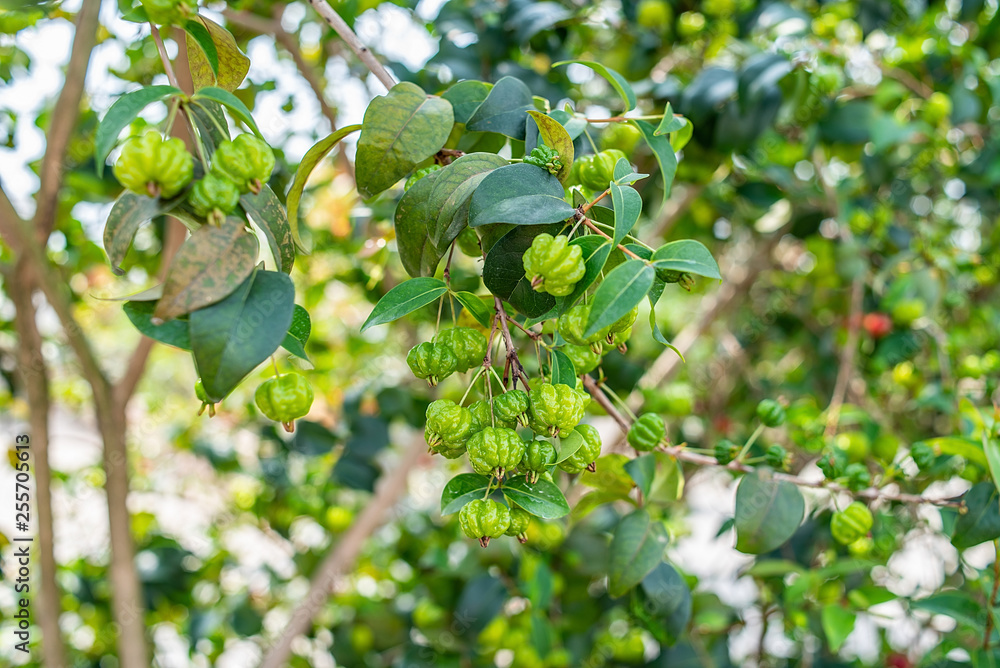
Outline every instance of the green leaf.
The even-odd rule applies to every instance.
[[[922,610],[932,614],[939,614],[948,616],[965,625],[977,630],[983,629],[985,621],[983,606],[966,592],[957,590],[950,590],[937,593],[922,599],[910,601],[909,608]]]
[[[721,280],[720,268],[711,253],[702,243],[695,240],[686,239],[671,242],[662,246],[653,253],[652,261],[655,268],[683,272]]]
[[[653,452],[657,465],[656,471],[647,499],[651,502],[660,502],[664,503],[676,501],[683,495],[685,482],[683,470],[674,457],[664,452]]]
[[[619,95],[625,104],[625,111],[629,111],[635,108],[637,103],[635,94],[630,85],[619,73],[597,62],[581,60],[568,60],[553,63],[552,67],[556,67],[568,64],[574,63],[586,66],[590,68],[609,82]]]
[[[854,628],[856,620],[855,613],[838,605],[834,604],[823,606],[821,613],[821,621],[830,651],[836,655]]]
[[[567,459],[580,449],[585,443],[583,436],[575,429],[567,435],[558,439],[557,457],[556,462],[557,464]]]
[[[619,158],[615,165],[613,172],[613,180],[615,184],[622,185],[629,185],[647,177],[649,175],[636,173],[629,161],[623,158]]]
[[[445,144],[450,134],[454,120],[452,106],[447,100],[427,95],[419,86],[408,82],[397,83],[386,95],[374,98],[365,112],[356,155],[356,178],[358,190],[365,198],[370,198],[389,188],[413,170],[416,165],[438,152]]]
[[[209,152],[213,152],[222,142],[230,139],[228,123],[222,106],[209,100],[202,100],[188,104],[185,108],[193,119],[198,131],[201,140]]]
[[[624,468],[636,485],[642,492],[644,496],[648,497],[651,490],[657,467],[657,459],[653,453],[648,453],[631,460],[625,464]]]
[[[671,146],[675,153],[684,149],[693,136],[693,125],[689,119],[682,119],[686,122],[683,127],[670,135],[670,140]]]
[[[615,225],[614,223],[613,245],[617,246],[631,231],[637,221],[642,209],[642,199],[638,192],[631,187],[612,184],[610,188],[614,211]]]
[[[287,333],[281,345],[284,348],[292,354],[304,360],[309,360],[304,347],[311,333],[311,319],[306,309],[296,303],[293,310],[292,320]]]
[[[555,304],[555,299],[551,295],[533,290],[523,270],[523,256],[536,235],[541,232],[558,233],[558,226],[539,228],[518,226],[513,228],[492,246],[486,256],[483,269],[483,283],[491,293],[510,303],[517,310],[530,318],[542,315],[550,310]]]
[[[621,453],[613,453],[600,457],[596,462],[596,472],[585,471],[580,478],[580,482],[586,485],[609,493],[616,494],[623,497],[630,493],[634,487],[634,483],[623,467],[630,459]]]
[[[174,319],[159,325],[153,325],[152,320],[154,311],[156,307],[156,301],[128,301],[123,306],[123,310],[130,321],[140,333],[156,341],[184,350],[191,350],[191,346],[188,328],[188,323],[186,319]]]
[[[240,49],[231,33],[221,26],[211,20],[199,15],[194,19],[205,27],[210,35],[216,51],[217,66],[213,68],[205,53],[205,47],[197,41],[186,40],[187,55],[193,84],[196,91],[204,87],[215,86],[228,91],[235,91],[243,81],[249,71],[250,60]]]
[[[996,538],[1000,538],[1000,494],[992,482],[980,482],[972,487],[962,498],[967,510],[959,515],[955,523],[954,531],[951,542],[958,549],[965,549]]]
[[[517,476],[503,484],[502,491],[508,499],[530,513],[543,519],[556,519],[567,515],[570,511],[568,503],[560,489],[553,483],[543,479],[538,480],[535,484],[529,484],[524,476]]]
[[[339,129],[318,142],[309,149],[301,160],[294,176],[293,181],[286,198],[288,220],[295,243],[299,248],[305,250],[304,244],[298,227],[298,210],[301,197],[310,175],[320,161],[345,137],[352,133],[361,129],[361,125],[350,125]]]
[[[470,292],[463,291],[455,293],[455,297],[478,323],[484,327],[490,327],[492,323],[493,313],[482,298]]]
[[[567,355],[558,349],[553,349],[552,354],[551,384],[565,384],[574,389],[577,383],[577,375],[573,363]]]
[[[447,483],[442,491],[441,502],[441,514],[446,515],[458,512],[470,501],[484,498],[487,489],[491,482],[491,478],[477,474],[465,473],[454,477]]]
[[[655,272],[653,268],[640,260],[628,260],[610,271],[594,293],[587,325],[584,336],[588,337],[610,325],[630,311],[645,297],[653,283]]]
[[[795,533],[804,516],[804,500],[798,488],[791,482],[763,478],[755,473],[748,473],[741,479],[736,495],[735,510],[735,525],[737,533],[736,550],[751,554],[763,554],[780,546]]]
[[[609,241],[600,235],[588,235],[573,239],[569,244],[580,246],[582,251],[582,258],[585,263],[585,274],[576,284],[572,293],[566,297],[557,298],[558,313],[561,314],[570,308],[585,294],[587,290],[600,275],[613,248]]]
[[[448,90],[443,93],[442,97],[452,104],[455,123],[466,124],[468,120],[488,96],[493,87],[492,83],[474,80],[465,80],[451,86]]]
[[[295,248],[291,230],[285,209],[269,186],[265,185],[258,194],[249,193],[240,197],[240,205],[244,211],[263,233],[267,241],[273,257],[278,266],[279,271],[290,274],[295,258]]]
[[[653,133],[658,136],[678,131],[686,125],[686,120],[681,116],[674,114],[671,104],[668,102],[665,108],[663,117],[660,123]]]
[[[212,72],[213,76],[217,78],[219,71],[219,60],[218,51],[211,34],[206,27],[204,23],[196,20],[187,20],[184,25],[184,29],[188,37],[193,38],[199,47]]]
[[[268,271],[255,271],[231,294],[221,302],[192,312],[190,316],[189,329],[196,366],[207,394],[213,401],[221,401],[251,371],[277,349],[288,332],[292,319],[294,303],[294,288],[291,279],[284,273]]]
[[[667,644],[673,645],[683,634],[691,618],[692,610],[692,598],[690,589],[682,576],[670,564],[663,562],[656,566],[641,582],[641,588],[645,597],[645,609],[660,621],[660,628],[665,631]]]
[[[398,203],[395,212],[394,223],[397,249],[404,268],[411,277],[433,276],[445,252],[432,242],[429,227],[434,214],[430,199],[438,172],[433,172],[418,181],[406,191]]]
[[[612,597],[620,597],[642,581],[648,574],[662,562],[669,537],[662,523],[652,520],[645,509],[640,508],[621,519],[615,531],[611,542],[609,571],[608,592]]]
[[[1000,441],[989,436],[988,430],[984,428],[982,434],[983,450],[988,463],[990,474],[996,488],[1000,491]]]
[[[208,86],[198,90],[192,98],[192,100],[210,100],[227,107],[234,116],[246,124],[252,131],[256,135],[263,140],[264,139],[254,121],[251,113],[244,103],[231,92],[219,87]]]
[[[112,270],[117,276],[126,273],[119,267],[126,255],[136,232],[142,224],[172,209],[178,203],[177,199],[168,202],[125,191],[115,202],[106,222],[103,240]]]
[[[113,103],[99,125],[95,137],[94,159],[98,176],[103,178],[103,173],[107,157],[117,141],[122,130],[132,122],[145,107],[152,103],[177,95],[181,95],[182,91],[174,87],[165,85],[159,85],[146,87],[122,95]]]
[[[645,141],[654,154],[660,169],[664,184],[663,189],[663,201],[665,202],[669,195],[677,171],[677,161],[674,149],[667,136],[656,136],[654,127],[650,123],[640,120],[630,120],[629,122],[636,126],[640,131]]]
[[[527,111],[534,109],[533,97],[529,88],[521,80],[508,76],[497,81],[483,102],[467,120],[466,127],[469,131],[498,133],[521,141],[525,139]]]
[[[520,163],[503,166],[493,171],[484,178],[474,192],[470,204],[469,223],[472,228],[494,223],[507,223],[517,225],[535,225],[560,222],[573,216],[576,210],[564,200],[564,190],[558,179],[546,171],[532,164]]]
[[[164,282],[163,295],[158,304],[153,318],[165,321],[216,302],[230,294],[253,273],[259,250],[257,238],[246,231],[244,221],[230,216],[219,226],[205,225],[193,232],[180,248],[170,266]]]
[[[429,277],[410,279],[394,287],[379,300],[372,312],[361,328],[362,332],[371,327],[393,321],[415,310],[433,302],[443,295],[448,289],[444,281]]]
[[[569,176],[574,157],[574,149],[573,140],[569,135],[565,127],[554,118],[535,110],[530,110],[526,112],[533,118],[538,128],[539,135],[546,145],[555,150],[560,156],[562,167],[556,175],[560,182],[565,183]]]
[[[978,442],[971,439],[956,437],[939,437],[921,441],[926,445],[931,446],[935,451],[945,455],[959,456],[970,462],[979,466],[984,470],[988,470],[989,466],[986,455]]]

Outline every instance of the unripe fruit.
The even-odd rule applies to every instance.
[[[578,425],[583,416],[585,406],[589,401],[589,397],[585,398],[580,392],[564,384],[543,384],[533,388],[530,393],[530,408],[531,416],[537,424],[546,430],[548,436],[558,436],[568,432]]]
[[[152,197],[171,198],[187,185],[193,175],[193,158],[181,139],[175,138],[164,140],[158,132],[151,131],[139,136],[130,138],[123,147],[120,155],[113,168],[114,175],[126,188],[135,193]]]
[[[866,536],[873,526],[873,517],[870,510],[863,504],[857,501],[852,503],[842,511],[835,512],[831,520],[831,532],[835,540],[844,545],[849,545]]]
[[[440,343],[424,342],[411,349],[407,355],[406,362],[413,373],[417,378],[426,379],[431,386],[455,372],[458,366],[458,358],[452,349],[448,346]]]
[[[314,397],[313,391],[305,377],[295,372],[278,375],[262,383],[255,392],[255,402],[260,411],[268,418],[282,423],[286,431],[290,432],[294,431],[294,420],[305,416],[311,407]]]
[[[554,446],[548,440],[533,440],[527,444],[524,456],[518,468],[525,472],[528,483],[534,484],[538,480],[539,475],[555,464],[557,456]]]
[[[666,428],[662,418],[652,413],[644,413],[634,422],[627,435],[627,439],[630,445],[640,451],[651,451],[666,439]]]
[[[786,418],[785,409],[777,401],[770,399],[765,399],[760,402],[756,409],[756,413],[759,420],[767,427],[773,428],[780,426],[784,423]]]
[[[585,264],[582,258],[582,249],[576,245],[570,245],[568,237],[561,235],[554,237],[544,232],[535,237],[529,249],[524,253],[523,262],[526,277],[530,280],[532,286],[536,291],[557,296],[566,296],[571,294],[576,284],[585,274]]]
[[[476,499],[465,505],[459,513],[459,520],[462,531],[470,538],[478,539],[483,547],[486,547],[492,538],[498,538],[506,532],[511,522],[510,512],[507,507],[491,499],[484,500]]]
[[[526,444],[514,430],[500,427],[486,427],[469,438],[466,444],[470,462],[474,470],[481,475],[502,477],[507,470],[514,469],[522,461],[526,448]]]
[[[906,299],[899,302],[893,307],[891,312],[893,321],[903,327],[907,327],[925,314],[925,306],[923,301],[919,299]]]
[[[517,507],[510,508],[510,524],[505,533],[505,535],[517,537],[518,541],[523,544],[527,541],[526,533],[530,522],[531,516],[527,511]]]
[[[464,373],[473,367],[481,366],[485,357],[487,344],[486,337],[478,330],[467,327],[454,327],[441,331],[436,338],[436,342],[448,346],[455,354],[457,360],[456,371]]]
[[[599,432],[592,425],[580,424],[574,430],[583,437],[584,443],[577,451],[558,464],[559,468],[571,474],[581,473],[585,470],[595,470],[594,463],[600,456],[602,446]]]
[[[227,178],[236,184],[242,193],[250,192],[259,193],[265,181],[269,179],[275,164],[273,152],[266,142],[251,134],[245,133],[237,136],[234,140],[221,142],[212,157],[212,171],[220,176]]]
[[[239,203],[240,193],[236,184],[229,180],[212,173],[210,173],[194,183],[188,195],[188,202],[198,215],[204,217],[212,224],[220,225],[226,214],[231,213]]]

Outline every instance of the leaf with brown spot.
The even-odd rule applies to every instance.
[[[187,52],[192,80],[195,90],[210,86],[216,86],[229,91],[236,90],[249,72],[250,60],[239,48],[232,34],[220,25],[202,16],[197,16],[196,20],[204,25],[216,47],[218,67],[218,77],[214,73],[213,68],[198,41],[186,35]]]
[[[239,218],[229,217],[218,227],[206,225],[196,230],[181,247],[171,266],[164,283],[163,295],[154,314],[154,319],[164,321],[217,302],[233,292],[253,271],[259,249],[257,237],[245,231],[245,222]]]

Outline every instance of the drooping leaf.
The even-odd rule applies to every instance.
[[[469,131],[498,133],[523,142],[525,136],[525,122],[528,111],[534,109],[533,97],[529,88],[521,81],[513,77],[507,76],[496,82],[484,100],[466,122],[466,127]]]
[[[634,308],[645,297],[653,283],[655,272],[654,268],[640,260],[628,260],[610,271],[594,293],[587,325],[584,336],[589,336],[612,324]]]
[[[854,628],[856,620],[855,613],[836,604],[824,606],[821,613],[821,621],[830,651],[836,655]]]
[[[266,271],[254,271],[234,292],[220,302],[191,313],[189,323],[191,342],[197,368],[206,392],[211,399],[219,402],[234,389],[244,377],[278,348],[287,334],[292,319],[294,303],[294,287],[291,280],[285,273]]]
[[[406,191],[398,203],[395,212],[394,224],[397,248],[404,268],[411,277],[433,276],[440,261],[445,253],[432,242],[429,228],[434,212],[430,197],[439,172],[433,172],[418,181]]]
[[[269,186],[265,185],[258,194],[249,193],[240,197],[240,204],[244,211],[263,233],[267,241],[273,257],[278,265],[279,272],[290,273],[295,259],[295,248],[291,229],[284,207]]]
[[[630,187],[611,184],[611,192],[615,219],[613,241],[614,246],[619,244],[631,231],[637,221],[642,209],[642,199],[636,190]]]
[[[223,88],[208,86],[199,90],[192,96],[192,100],[211,100],[229,109],[234,116],[248,126],[252,132],[260,138],[264,139],[259,130],[249,110],[243,102],[231,92]]]
[[[533,484],[528,483],[524,476],[517,476],[504,483],[502,490],[504,494],[508,499],[533,515],[545,519],[557,519],[564,516],[570,512],[568,502],[559,488],[552,482],[542,479]]]
[[[552,67],[556,67],[568,64],[574,63],[586,66],[593,70],[608,81],[621,98],[625,105],[625,111],[629,111],[635,108],[637,103],[635,94],[629,83],[617,72],[597,62],[581,60],[568,60],[553,63]]]
[[[317,165],[343,138],[356,131],[360,130],[361,126],[355,124],[338,129],[311,147],[302,158],[297,169],[286,199],[287,207],[287,216],[294,242],[300,249],[305,250],[298,224],[298,210],[301,197],[310,175]]]
[[[535,225],[560,222],[574,216],[575,209],[564,200],[564,191],[558,179],[539,167],[525,163],[502,166],[489,173],[480,183],[473,194],[470,204],[469,225],[475,227],[496,223],[505,223],[517,225]]]
[[[791,482],[764,478],[756,473],[748,473],[741,479],[737,492],[735,506],[735,523],[737,534],[736,550],[751,554],[762,554],[777,548],[791,537],[798,528],[804,515],[804,500],[798,488]]]
[[[628,121],[635,125],[640,131],[646,143],[652,151],[659,166],[663,183],[663,201],[665,202],[669,196],[676,173],[677,167],[677,160],[674,149],[668,137],[655,134],[655,129],[649,122],[639,120]]]
[[[152,323],[153,313],[156,307],[156,301],[128,301],[123,306],[123,310],[130,321],[140,333],[156,341],[184,350],[191,350],[191,346],[188,328],[188,322],[184,319],[173,319],[157,326]]]
[[[972,487],[962,498],[967,511],[959,515],[956,521],[951,543],[958,549],[965,549],[996,538],[1000,537],[1000,494],[992,482],[980,482]]]
[[[309,360],[304,347],[311,333],[311,319],[307,310],[300,305],[296,304],[293,310],[292,320],[287,333],[281,345],[284,348],[294,355],[305,360]]]
[[[455,123],[466,124],[468,120],[488,96],[493,87],[492,83],[474,80],[464,80],[453,85],[441,95],[452,104]]]
[[[653,453],[649,453],[630,460],[624,467],[626,471],[642,492],[648,498],[656,472],[657,464],[657,459]]]
[[[576,387],[577,381],[576,372],[573,363],[567,355],[560,350],[554,349],[552,353],[551,384],[565,384],[572,388]]]
[[[653,265],[658,269],[672,270],[721,280],[721,273],[718,265],[711,253],[702,243],[695,240],[687,239],[670,242],[662,246],[653,253],[652,258]]]
[[[441,500],[441,514],[446,515],[458,512],[469,502],[476,499],[482,499],[485,495],[487,489],[491,482],[490,478],[478,474],[464,473],[454,477],[447,483],[442,491]]]
[[[492,322],[493,314],[492,310],[487,305],[482,298],[470,292],[461,291],[456,293],[455,297],[482,327],[490,327]]]
[[[169,211],[177,204],[177,200],[165,201],[158,198],[151,198],[126,191],[115,202],[106,222],[103,240],[112,270],[117,276],[126,273],[119,267],[126,255],[136,232],[141,225],[155,217]]]
[[[560,182],[565,183],[569,176],[571,167],[574,160],[574,147],[572,139],[563,125],[553,117],[534,110],[526,112],[533,118],[538,128],[539,135],[546,145],[553,149],[559,154],[562,166],[556,175]]]
[[[407,280],[394,287],[379,300],[372,312],[361,328],[362,332],[371,327],[389,322],[399,318],[415,310],[433,302],[444,294],[448,288],[444,281],[429,277],[422,277]]]
[[[203,23],[197,20],[189,20],[184,23],[184,29],[186,33],[186,40],[193,39],[200,49],[212,72],[212,75],[217,79],[219,72],[219,57],[217,48],[211,34]]]
[[[558,226],[549,226],[540,228],[520,226],[513,228],[492,246],[486,256],[483,269],[483,283],[491,293],[510,303],[517,310],[530,318],[542,315],[550,310],[555,304],[555,299],[551,295],[533,290],[523,268],[523,256],[536,235],[541,232],[553,233],[558,231]]]
[[[203,25],[210,35],[216,50],[217,66],[214,70],[199,43],[187,40],[187,53],[192,80],[195,90],[205,87],[215,86],[228,91],[235,91],[243,81],[249,70],[250,60],[240,49],[231,33],[211,20],[199,15],[194,20]]]
[[[612,597],[620,597],[642,581],[648,574],[662,562],[665,549],[669,540],[668,534],[662,523],[651,518],[645,509],[639,508],[620,520],[611,540],[608,591]]]
[[[682,576],[670,564],[663,562],[656,566],[641,582],[641,587],[645,600],[644,608],[653,615],[666,635],[664,640],[672,646],[684,633],[692,616],[692,598],[690,589]]]
[[[246,231],[244,221],[230,216],[220,226],[206,225],[196,230],[181,246],[167,273],[162,297],[158,303],[154,318],[167,320],[213,303],[230,294],[253,272],[259,249],[256,237]]]
[[[356,156],[356,176],[358,191],[366,198],[373,197],[390,187],[413,170],[417,164],[432,156],[444,146],[450,134],[454,120],[452,106],[446,99],[427,95],[418,85],[407,82],[397,84],[384,96],[376,97],[369,105],[365,113]]]
[[[103,177],[103,173],[107,157],[115,145],[122,130],[132,122],[145,107],[154,102],[160,101],[173,96],[182,94],[180,90],[172,86],[164,85],[157,85],[142,88],[119,96],[108,110],[98,127],[95,137],[94,157],[96,170],[99,177]]]

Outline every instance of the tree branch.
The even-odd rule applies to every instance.
[[[326,0],[309,0],[309,2],[317,12],[337,33],[340,37],[387,89],[391,89],[396,83],[394,79],[366,46],[362,44],[359,38]]]
[[[283,668],[290,657],[292,644],[296,637],[308,632],[315,616],[320,610],[330,594],[336,581],[352,568],[366,541],[382,524],[386,514],[406,491],[408,473],[430,459],[426,455],[426,444],[422,438],[416,437],[407,447],[395,469],[382,479],[375,494],[337,545],[326,557],[313,577],[308,594],[295,611],[277,642],[269,649],[259,668]]]
[[[834,389],[827,413],[827,421],[825,429],[825,436],[829,437],[835,434],[839,421],[840,413],[849,383],[853,374],[854,360],[859,340],[863,301],[864,285],[864,276],[858,276],[852,281],[848,323],[847,339],[841,352],[839,366]]]

